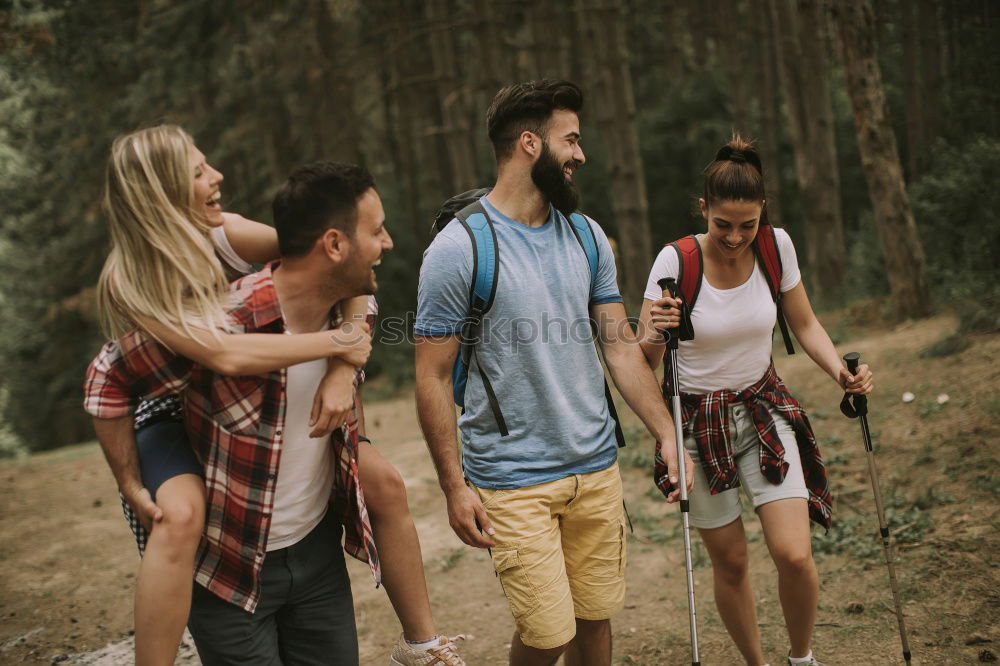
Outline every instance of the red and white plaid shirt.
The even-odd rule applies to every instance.
[[[759,463],[762,474],[772,484],[781,484],[789,467],[784,457],[785,449],[777,434],[775,424],[768,407],[772,407],[791,424],[794,432],[809,496],[808,503],[810,519],[827,529],[831,526],[833,501],[820,451],[805,411],[777,375],[772,362],[765,373],[755,384],[740,391],[722,390],[706,394],[681,394],[684,430],[695,440],[712,495],[740,486],[730,435],[729,408],[731,404],[743,404],[748,408],[759,438]],[[661,452],[661,444],[656,442],[654,459],[654,482],[666,496],[673,490]],[[669,372],[664,373],[664,395],[673,395]]]
[[[265,556],[284,431],[286,391],[286,370],[239,377],[220,375],[170,351],[138,329],[105,346],[90,365],[84,387],[84,408],[97,418],[115,418],[131,414],[139,398],[149,399],[177,393],[183,397],[184,421],[194,449],[204,466],[207,500],[205,533],[196,560],[195,580],[221,598],[253,613],[260,598],[260,573]],[[345,552],[369,564],[377,584],[380,580],[379,562],[358,474],[357,420],[353,420],[330,437],[337,468],[330,508],[345,527]],[[283,333],[285,327],[272,278],[273,263],[257,273],[251,274],[230,285],[235,304],[230,313],[237,332]]]

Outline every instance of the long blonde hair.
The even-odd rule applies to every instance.
[[[194,142],[185,131],[175,125],[160,125],[118,137],[113,144],[107,166],[104,199],[112,247],[99,278],[97,293],[97,305],[101,326],[107,336],[116,339],[137,326],[137,317],[147,317],[193,337],[191,324],[215,332],[229,329],[225,311],[226,279],[210,238],[210,225],[196,206],[190,160]]]

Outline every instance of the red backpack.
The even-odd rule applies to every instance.
[[[695,336],[690,320],[690,314],[694,307],[699,294],[703,278],[703,260],[701,248],[693,234],[668,244],[677,252],[679,260],[678,286],[683,300],[682,313],[681,340],[689,340]],[[761,267],[777,310],[777,322],[788,354],[794,354],[794,349],[783,313],[781,302],[782,298],[780,287],[782,276],[782,265],[774,229],[771,225],[761,223],[752,246],[756,258]]]

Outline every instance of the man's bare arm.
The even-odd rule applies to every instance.
[[[140,521],[148,530],[153,523],[162,519],[162,511],[153,501],[149,492],[143,485],[141,478],[132,415],[109,419],[93,418],[94,427],[103,452],[120,490],[125,499],[136,513]]]
[[[672,483],[676,483],[679,476],[677,465],[676,442],[673,420],[663,398],[655,377],[627,320],[623,303],[608,303],[592,307],[592,315],[599,324],[598,339],[614,383],[631,409],[638,415],[649,431],[662,445],[662,453]],[[693,462],[685,452],[685,460],[689,490],[694,478]],[[671,502],[680,497],[678,488],[667,499]]]
[[[463,543],[477,547],[489,547],[495,545],[493,541],[480,532],[480,527],[488,536],[495,533],[488,519],[484,508],[476,493],[465,485],[459,457],[451,374],[459,346],[458,337],[434,338],[417,336],[416,351],[416,390],[418,417],[439,478],[439,483],[446,497],[450,524]]]

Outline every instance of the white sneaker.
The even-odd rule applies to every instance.
[[[423,650],[415,649],[406,642],[402,635],[394,647],[389,660],[390,666],[466,666],[465,662],[458,653],[454,641],[464,639],[465,635],[461,634],[450,639],[442,635],[438,646]]]
[[[818,662],[814,656],[810,656],[810,660],[807,662],[800,662],[794,665],[790,658],[788,658],[788,662],[789,666],[825,666],[820,662]]]

